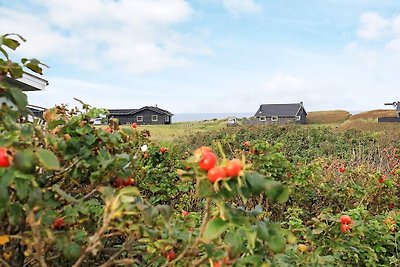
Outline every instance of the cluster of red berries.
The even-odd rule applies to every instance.
[[[347,215],[342,215],[340,218],[341,227],[341,231],[344,233],[345,233],[351,230],[352,226],[351,228],[352,221],[351,217]]]
[[[0,150],[0,167],[6,168],[10,166],[11,164],[9,157],[7,153],[7,149],[3,147],[1,147]]]
[[[167,152],[169,150],[165,147],[161,147],[160,149],[160,153],[163,154]]]
[[[130,186],[134,184],[134,179],[130,177],[129,177],[125,180],[119,177],[118,177],[113,181],[112,186],[115,188],[122,188],[128,186]]]
[[[207,176],[210,182],[214,183],[219,180],[224,179],[228,177],[235,177],[239,175],[242,169],[242,162],[238,159],[229,160],[225,166],[216,166],[217,160],[217,156],[212,152],[211,148],[203,146],[198,150],[201,154],[201,158],[198,164],[201,169],[207,171]]]

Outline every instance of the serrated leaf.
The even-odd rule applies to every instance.
[[[64,256],[69,259],[74,259],[79,257],[81,252],[80,250],[80,246],[78,244],[74,243],[71,243],[64,247],[63,252]]]
[[[205,231],[202,237],[203,241],[206,243],[208,243],[217,238],[224,232],[228,229],[229,223],[219,218],[216,218],[216,219],[209,221],[206,226]]]
[[[60,164],[58,159],[54,153],[48,150],[42,149],[41,148],[37,150],[37,156],[41,165],[42,165],[44,169],[49,170],[59,170],[60,168]]]

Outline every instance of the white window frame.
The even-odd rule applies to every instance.
[[[296,121],[300,121],[301,120],[301,116],[296,116]]]
[[[271,121],[273,122],[277,122],[279,120],[278,116],[271,116]]]
[[[169,116],[167,115],[165,115],[164,122],[169,122],[170,120],[169,121]]]
[[[261,116],[260,118],[259,116],[259,120],[263,122],[266,121],[266,117],[265,116]]]
[[[143,116],[137,116],[136,118],[137,122],[143,122]]]
[[[158,121],[158,115],[152,115],[151,117],[151,121],[155,122]],[[155,118],[155,119],[154,120],[154,118]]]

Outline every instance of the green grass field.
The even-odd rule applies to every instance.
[[[334,110],[332,111],[321,111],[309,112],[306,127],[323,126],[331,127],[335,131],[345,131],[351,129],[355,129],[363,131],[371,131],[375,132],[388,131],[400,131],[400,124],[392,123],[377,123],[377,117],[388,116],[395,116],[395,112],[392,110],[376,110],[365,112],[355,115],[351,115],[348,111],[340,110]],[[163,145],[167,145],[175,141],[179,140],[180,137],[189,136],[197,133],[209,131],[217,131],[226,127],[226,119],[219,120],[211,120],[191,122],[183,122],[173,123],[169,125],[139,125],[137,130],[149,130],[151,134],[151,139]],[[121,126],[125,128],[129,126]],[[241,125],[240,120],[238,125]]]

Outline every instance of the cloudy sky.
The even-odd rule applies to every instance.
[[[307,110],[320,110],[337,109],[360,110],[384,108],[383,103],[400,99],[400,0],[394,0],[143,0],[85,0],[77,1],[55,0],[0,0],[0,34],[13,32],[21,34],[28,40],[13,54],[14,58],[27,57],[38,58],[50,66],[43,76],[51,83],[45,91],[28,93],[31,104],[47,107],[63,103],[75,106],[74,96],[94,106],[106,108],[137,108],[147,105],[157,105],[174,113],[235,112],[255,112],[261,103],[286,103],[303,101]]]

